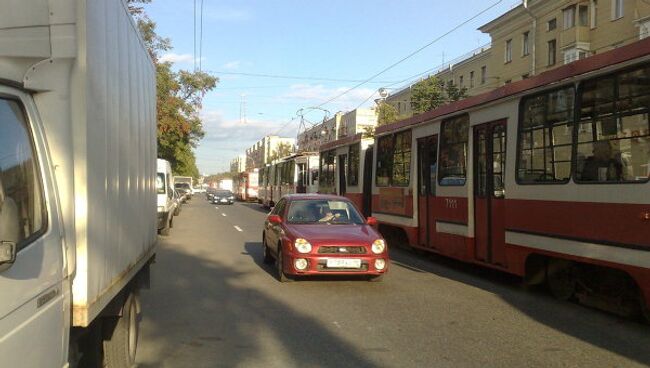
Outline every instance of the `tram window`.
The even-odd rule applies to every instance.
[[[348,155],[348,168],[347,175],[348,185],[357,185],[358,183],[359,170],[360,156],[360,143],[349,146]]]
[[[392,172],[392,166],[394,142],[393,135],[379,137],[378,142],[377,156],[376,179],[376,184],[378,187],[389,186]]]
[[[522,99],[518,138],[517,182],[522,183],[532,184],[541,183],[567,183],[571,175],[572,135],[572,129],[574,122],[574,87],[569,87]]]
[[[583,84],[580,93],[580,119],[578,127],[576,157],[576,178],[579,183],[589,183],[606,182],[610,183],[627,182],[646,182],[650,177],[650,122],[648,114],[650,113],[650,65],[640,68],[606,77],[588,81]]]
[[[335,163],[335,151],[332,150],[321,153],[321,167],[319,185],[320,187],[325,188],[332,189],[335,185],[335,172],[336,168]]]
[[[394,186],[404,187],[409,185],[410,177],[411,151],[411,130],[406,131],[395,134],[395,142],[393,156],[393,163],[392,168],[393,168],[391,184]]]
[[[439,181],[440,185],[449,186],[464,186],[466,179],[466,173],[469,127],[469,115],[463,115],[458,117],[449,119],[443,121],[441,129],[441,140],[439,166]]]

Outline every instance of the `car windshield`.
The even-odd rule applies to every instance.
[[[164,173],[159,173],[157,174],[156,183],[157,193],[160,194],[165,194],[165,177]]]
[[[190,189],[190,185],[187,183],[175,183],[175,188],[180,189]]]
[[[216,191],[215,194],[219,196],[231,196],[234,194],[230,191],[222,190],[218,191]]]
[[[365,223],[362,216],[359,214],[351,202],[345,200],[317,199],[308,199],[306,200],[295,200],[291,202],[288,212],[287,219],[288,223],[297,224],[355,224],[360,225]]]

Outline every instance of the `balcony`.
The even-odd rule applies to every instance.
[[[562,49],[578,45],[585,45],[590,43],[590,28],[587,26],[575,26],[565,30],[560,31],[560,40],[559,47]]]

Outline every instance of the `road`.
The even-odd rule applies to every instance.
[[[262,263],[261,230],[265,213],[258,205],[237,203],[231,206],[213,206],[198,195],[176,217],[171,236],[160,238],[157,262],[152,268],[152,288],[141,293],[143,315],[137,360],[140,367],[517,367],[630,367],[650,365],[650,326],[627,320],[567,302],[556,301],[543,291],[526,291],[520,285],[520,280],[499,272],[474,267],[439,257],[426,257],[401,249],[391,248],[391,270],[382,283],[375,283],[354,279],[320,279],[281,284],[275,278],[275,269]]]

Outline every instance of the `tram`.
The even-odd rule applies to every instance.
[[[315,193],[318,188],[318,153],[308,152],[304,152],[285,157],[260,170],[261,178],[259,193],[259,202],[266,207],[273,207],[278,200],[284,195],[296,193]]]
[[[246,171],[239,173],[235,185],[235,194],[238,200],[247,202],[252,201],[254,202],[258,200],[259,182],[259,169],[254,169],[250,171]]]

